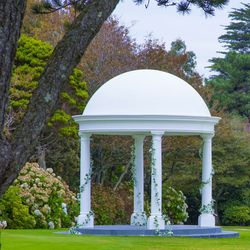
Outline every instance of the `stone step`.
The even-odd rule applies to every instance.
[[[174,236],[192,237],[213,238],[221,238],[238,237],[240,233],[230,232],[222,232],[221,227],[201,227],[194,225],[173,225],[167,226],[165,230],[161,230],[158,234],[156,230],[149,230],[144,226],[119,225],[106,225],[102,226],[96,226],[93,228],[79,228],[76,230],[82,234],[100,235],[119,236],[156,236],[160,234],[163,235],[167,234],[168,232],[172,232]]]

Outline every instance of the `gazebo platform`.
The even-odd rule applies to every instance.
[[[166,226],[165,230],[160,230],[160,234],[166,234],[171,231],[174,234],[171,236],[183,237],[206,238],[230,238],[239,237],[239,233],[235,232],[222,231],[221,227],[202,227],[194,225],[170,225]],[[115,236],[155,236],[160,235],[154,230],[150,230],[145,227],[147,226],[142,226],[120,225],[98,225],[93,228],[80,228],[76,229],[79,233],[86,235],[92,235]]]

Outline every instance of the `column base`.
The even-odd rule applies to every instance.
[[[84,213],[80,214],[77,218],[77,224],[79,228],[93,228],[94,226],[94,216],[92,212],[91,211],[88,213]]]
[[[134,212],[131,216],[131,223],[129,224],[136,226],[146,226],[147,224],[147,217],[145,213],[143,212]]]
[[[162,216],[163,215],[151,215],[148,219],[147,225],[147,229],[154,229],[158,230],[165,229],[165,221]]]
[[[202,227],[214,227],[215,225],[215,218],[213,214],[201,214],[198,219],[198,225]]]

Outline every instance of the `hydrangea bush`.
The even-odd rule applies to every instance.
[[[49,168],[45,170],[39,167],[38,163],[27,163],[22,169],[18,177],[13,184],[4,195],[0,203],[0,220],[6,220],[9,228],[49,228],[51,229],[63,227],[69,227],[75,224],[75,218],[78,214],[79,206],[75,194],[71,192],[68,186],[60,177],[55,175],[53,169]]]
[[[165,191],[165,196],[163,196],[163,211],[167,216],[169,219],[171,224],[182,224],[187,220],[188,216],[187,209],[188,207],[186,203],[186,198],[182,192],[171,187],[167,187]]]

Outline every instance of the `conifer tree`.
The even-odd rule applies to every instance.
[[[233,20],[225,29],[227,33],[219,37],[219,41],[225,44],[228,51],[224,54],[224,58],[215,58],[211,59],[212,64],[211,69],[217,73],[211,77],[208,82],[213,88],[214,95],[212,99],[215,104],[216,101],[219,110],[223,109],[230,113],[235,113],[245,117],[250,118],[250,41],[250,4],[243,4],[243,8],[237,9],[230,13],[229,17]]]

